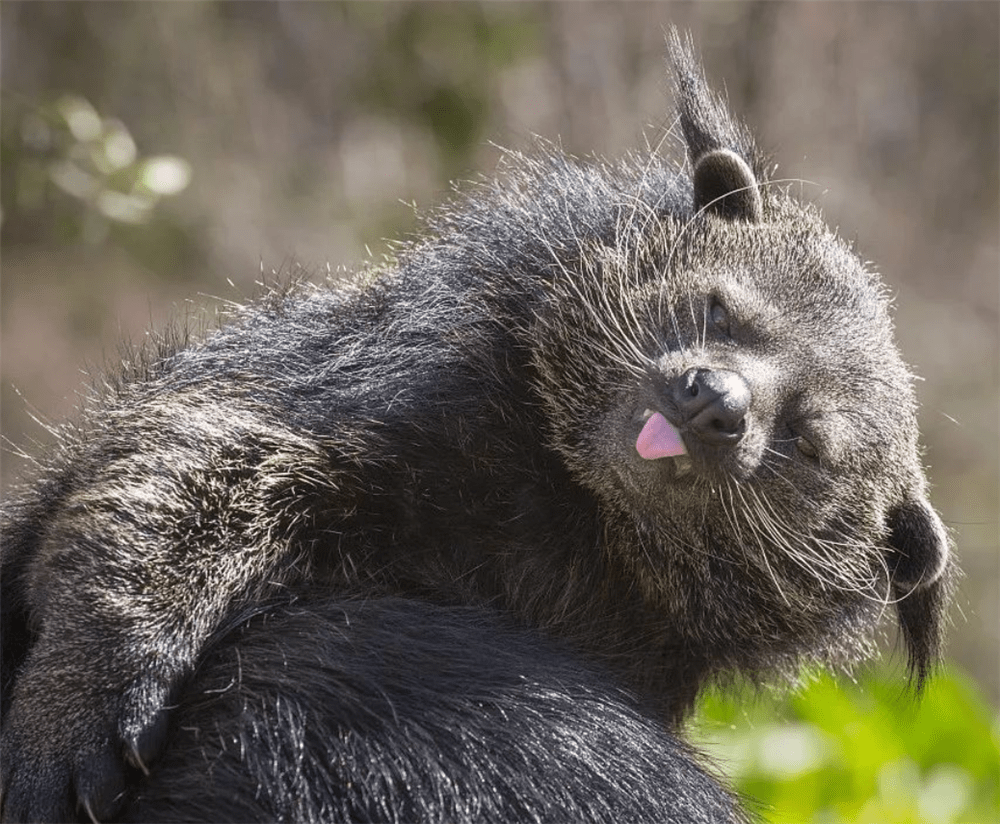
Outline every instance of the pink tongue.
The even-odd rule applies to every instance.
[[[686,450],[680,434],[665,418],[661,413],[656,412],[647,421],[637,439],[636,448],[642,458],[648,460],[654,460],[659,458],[676,456],[685,454]]]

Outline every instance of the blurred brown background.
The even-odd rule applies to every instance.
[[[353,265],[414,226],[412,202],[429,207],[447,193],[449,180],[492,170],[500,145],[527,149],[533,133],[556,139],[571,153],[610,155],[657,141],[671,120],[663,30],[673,23],[694,33],[710,75],[780,163],[780,175],[805,180],[801,188],[884,274],[897,296],[897,326],[904,354],[921,375],[922,424],[937,505],[955,534],[965,575],[955,611],[950,654],[978,679],[995,705],[1000,694],[998,615],[998,363],[998,112],[1000,5],[992,2],[793,2],[476,4],[17,2],[6,0],[0,7],[2,45],[0,367],[4,487],[24,469],[16,449],[51,439],[40,423],[71,415],[87,371],[114,363],[116,342],[223,300],[252,295],[255,280],[295,259],[318,269]]]

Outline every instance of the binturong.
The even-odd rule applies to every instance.
[[[2,760],[3,820],[65,820],[79,810],[97,819],[115,815],[131,775],[151,769],[171,733],[171,703],[196,668],[208,639],[233,616],[279,594],[321,589],[339,597],[396,597],[485,609],[558,642],[608,671],[675,730],[711,681],[794,679],[804,665],[846,667],[871,655],[883,615],[897,617],[915,689],[923,687],[939,655],[952,572],[947,531],[930,504],[918,440],[913,379],[894,342],[887,288],[818,214],[776,179],[749,132],[708,88],[690,44],[670,37],[684,163],[649,153],[585,164],[546,146],[531,157],[509,152],[496,181],[482,182],[429,216],[421,239],[400,247],[393,263],[363,271],[350,283],[293,282],[235,310],[224,325],[197,341],[169,335],[105,381],[32,478],[2,504],[3,685]]]

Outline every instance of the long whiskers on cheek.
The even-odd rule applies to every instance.
[[[888,568],[880,548],[861,541],[829,539],[803,532],[792,525],[795,521],[788,512],[780,511],[764,493],[749,486],[744,486],[748,496],[740,498],[748,503],[747,512],[751,514],[750,521],[758,535],[769,541],[774,550],[815,581],[823,592],[828,588],[854,594],[880,604],[883,608],[891,603],[890,596]]]
[[[767,546],[761,541],[759,532],[755,528],[754,519],[745,517],[749,509],[738,485],[734,482],[727,480],[724,488],[728,494],[720,499],[723,501],[723,511],[734,531],[740,538],[739,543],[742,548],[746,547],[747,543],[744,539],[741,524],[746,524],[751,533],[768,576],[785,605],[790,607],[791,603],[781,586],[780,580],[769,563]],[[737,497],[741,501],[738,507],[736,503]],[[748,563],[752,563],[751,559],[746,559]]]

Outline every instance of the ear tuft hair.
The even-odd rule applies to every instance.
[[[731,115],[724,101],[710,90],[689,34],[682,39],[677,29],[672,28],[668,37],[669,60],[673,70],[679,119],[692,168],[695,170],[696,209],[716,201],[721,206],[716,211],[728,217],[747,217],[760,210],[762,204],[758,187],[746,185],[751,181],[755,184],[766,180],[766,160],[757,147],[749,130]],[[703,202],[698,203],[698,167],[702,168],[702,180],[705,184]],[[732,188],[722,191],[730,183],[734,184]],[[720,198],[731,194],[740,196]]]
[[[950,558],[949,540],[945,528],[937,514],[923,498],[911,498],[890,513],[886,523],[890,531],[888,561],[900,630],[907,650],[911,682],[919,694],[941,656],[943,641],[942,633],[944,615],[956,577],[955,567]]]

